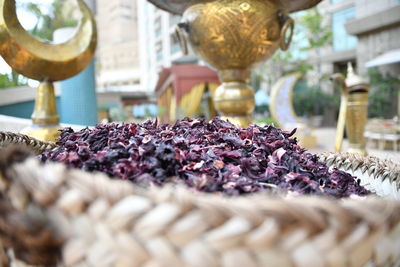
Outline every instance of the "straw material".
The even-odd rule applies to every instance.
[[[388,160],[381,160],[375,157],[364,157],[358,154],[344,153],[323,153],[319,155],[321,161],[326,163],[328,166],[332,166],[351,173],[361,179],[361,184],[370,190],[381,196],[389,197],[400,200],[400,195],[399,191],[400,185],[400,165]]]
[[[400,202],[381,198],[333,200],[318,197],[274,198],[264,195],[229,198],[216,195],[195,193],[180,187],[155,188],[144,190],[137,189],[129,181],[113,180],[102,174],[92,174],[77,170],[68,170],[61,164],[41,164],[33,157],[13,165],[15,151],[2,159],[1,165],[3,188],[0,200],[0,211],[3,215],[0,220],[0,240],[2,245],[13,250],[16,257],[30,264],[53,264],[57,261],[64,266],[265,266],[360,266],[369,263],[381,266],[396,266],[400,259]]]
[[[5,147],[11,144],[17,144],[28,147],[34,151],[35,153],[39,154],[45,151],[51,150],[55,148],[56,148],[56,144],[51,142],[44,142],[28,136],[23,134],[19,134],[8,132],[1,132],[0,130],[0,148]]]
[[[248,197],[225,197],[215,194],[201,194],[179,186],[172,187],[140,189],[128,181],[113,179],[99,173],[95,174],[67,168],[63,164],[53,163],[41,164],[26,151],[19,149],[11,149],[0,154],[0,263],[4,266],[12,262],[13,266],[37,265],[80,266],[225,266],[229,267],[260,266],[362,266],[368,264],[375,266],[400,266],[400,201],[387,198],[375,197],[335,200],[318,197],[293,197],[279,198],[260,194]],[[378,188],[387,181],[391,181],[391,191],[385,195],[393,198],[400,190],[398,181],[400,166],[390,162],[344,154],[325,154],[320,157],[329,165],[364,174],[360,177],[362,183]]]

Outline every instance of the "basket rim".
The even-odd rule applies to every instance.
[[[371,156],[362,156],[357,154],[347,153],[333,153],[326,152],[317,154],[320,161],[324,163],[329,167],[333,167],[347,171],[354,172],[358,170],[381,182],[388,180],[392,183],[395,183],[398,191],[400,191],[400,164],[394,162],[390,160],[383,160],[379,158]],[[22,151],[26,153],[23,160],[19,159],[13,163],[0,164],[0,180],[6,178],[4,168],[11,171],[14,176],[16,168],[20,170],[25,170],[24,174],[28,174],[30,170],[33,171],[32,176],[36,178],[35,183],[42,184],[37,178],[38,170],[44,170],[48,167],[61,171],[63,176],[72,175],[79,175],[93,178],[94,177],[104,180],[108,183],[113,184],[114,182],[118,186],[125,186],[132,187],[133,192],[141,194],[149,192],[149,188],[144,188],[126,180],[110,176],[99,171],[89,172],[79,169],[69,168],[64,164],[57,162],[50,162],[42,163],[38,158],[34,157],[26,151]],[[177,184],[169,185],[167,184],[162,187],[150,188],[153,192],[162,191],[164,187],[169,188],[167,191],[174,187],[179,191],[189,191],[191,196],[195,192],[194,197],[199,196],[217,196],[226,199],[246,199],[254,197],[257,198],[259,197],[277,199],[275,198],[285,199],[286,197],[279,196],[263,192],[254,193],[246,195],[232,196],[226,196],[218,193],[210,193],[198,191],[181,184]],[[29,177],[20,176],[19,178],[26,181],[21,183],[27,186],[27,190],[34,190],[35,187],[28,181]],[[324,195],[320,196],[316,195],[301,195],[294,198],[315,198],[330,199],[330,197]],[[6,150],[6,153],[11,155],[13,150],[19,151],[21,149],[11,147]],[[372,196],[359,197],[362,199],[369,198]],[[56,147],[50,143],[53,150]],[[5,188],[0,187],[0,192]],[[46,146],[48,142],[44,142]],[[3,162],[5,160],[0,157]],[[19,184],[22,181],[17,181]],[[288,199],[292,198],[289,195]]]
[[[324,163],[329,167],[335,167],[342,170],[354,172],[359,171],[363,174],[367,174],[375,179],[380,178],[384,181],[387,180],[390,182],[395,184],[396,188],[400,191],[400,163],[398,163],[388,159],[383,159],[373,156],[363,156],[358,154],[342,152],[338,153],[330,152],[323,152],[315,154],[319,157],[319,161]],[[57,143],[52,142],[42,141],[24,134],[18,133],[0,131],[0,148],[3,147],[15,144],[25,146],[33,150],[36,154],[40,154],[44,152],[53,150],[58,147]]]
[[[42,153],[43,152],[52,150],[56,148],[57,144],[53,142],[49,142],[43,141],[37,139],[24,134],[19,133],[15,133],[7,131],[0,131],[0,148],[5,147],[11,145],[20,145],[25,146],[31,149],[38,154]]]
[[[51,214],[56,209],[58,213],[69,218],[87,214],[86,208],[99,200],[105,200],[109,205],[107,218],[111,221],[112,216],[118,216],[118,209],[125,202],[139,203],[146,210],[146,214],[131,226],[143,240],[151,240],[154,229],[167,226],[161,224],[162,219],[154,220],[154,214],[166,209],[184,218],[192,212],[206,215],[211,213],[216,221],[221,220],[227,223],[241,223],[253,225],[255,230],[262,226],[264,220],[268,218],[278,223],[279,227],[291,229],[295,225],[300,230],[312,233],[334,230],[338,236],[351,236],[362,224],[369,229],[389,229],[387,234],[398,228],[400,221],[400,201],[372,196],[353,199],[347,198],[339,200],[320,196],[280,197],[263,194],[229,197],[218,194],[210,194],[194,191],[182,186],[168,186],[157,188],[142,189],[130,182],[119,179],[113,179],[102,173],[90,173],[77,169],[68,169],[64,164],[52,162],[43,164],[36,158],[26,157],[24,161],[15,161],[10,164],[0,164],[2,174],[0,178],[5,179],[8,186],[0,190],[0,208],[7,206],[6,210],[0,209],[3,215],[0,219],[0,232],[8,231],[5,236],[0,235],[0,244],[6,240],[11,248],[23,251],[28,258],[24,260],[39,264],[36,260],[58,261],[57,254],[47,252],[54,246],[60,250],[65,249],[66,242],[73,239],[75,233],[62,233],[62,229],[57,228],[58,221]],[[218,238],[218,223],[214,229],[206,233],[207,238]],[[24,222],[18,225],[11,218],[24,218]],[[35,258],[37,250],[43,252],[39,259]],[[6,201],[7,196],[18,202]],[[337,161],[340,155],[331,156]],[[39,223],[40,235],[36,234]],[[33,210],[40,210],[41,212],[28,212]],[[43,213],[47,215],[43,221]],[[169,231],[174,231],[173,225]],[[48,239],[40,238],[44,236]]]

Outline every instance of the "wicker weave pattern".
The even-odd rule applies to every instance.
[[[325,162],[329,166],[333,166],[352,173],[362,179],[362,185],[381,196],[389,197],[400,200],[400,194],[398,189],[400,188],[400,165],[388,160],[383,161],[375,157],[364,157],[357,154],[345,153],[339,153],[335,154],[327,153],[319,154],[321,161]],[[376,181],[380,181],[377,184]]]
[[[336,166],[336,167],[351,171],[355,171],[360,168],[362,172],[375,177],[381,177],[384,179],[388,179],[391,181],[396,181],[400,188],[400,165],[388,160],[383,161],[375,157],[364,157],[360,155],[356,154],[346,153],[338,153],[334,154],[330,153],[323,153],[319,155],[321,160],[329,166]]]
[[[350,199],[338,201],[312,197],[278,199],[260,195],[249,197],[226,198],[215,195],[206,195],[194,193],[182,188],[169,188],[140,191],[129,182],[111,179],[101,174],[90,174],[77,170],[68,170],[61,164],[40,165],[34,158],[25,162],[10,166],[3,170],[3,180],[7,181],[7,194],[11,199],[13,209],[7,208],[0,222],[1,242],[9,247],[13,247],[17,256],[23,255],[24,260],[33,264],[54,262],[56,245],[61,243],[61,263],[68,266],[268,266],[361,266],[367,263],[373,263],[379,266],[396,266],[400,259],[400,202],[380,198]],[[10,218],[25,216],[22,223],[10,225]],[[10,203],[1,198],[0,207],[9,207]],[[36,225],[36,231],[32,230],[31,225]]]
[[[0,130],[0,147],[4,147],[11,144],[18,144],[26,146],[33,150],[38,154],[43,152],[46,151],[56,148],[56,144],[54,143],[48,142],[44,142],[28,136],[23,134],[19,134],[8,132],[1,132]]]

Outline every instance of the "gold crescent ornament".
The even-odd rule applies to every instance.
[[[79,8],[82,13],[82,17],[75,35],[66,42],[58,44],[53,44],[40,41],[35,38],[26,31],[20,23],[17,16],[15,0],[0,0],[0,54],[12,69],[18,73],[30,78],[42,82],[39,86],[35,103],[35,107],[32,117],[33,125],[23,132],[29,135],[45,141],[54,141],[58,133],[58,129],[59,117],[56,110],[54,90],[53,82],[67,79],[77,74],[86,68],[90,63],[94,55],[97,43],[97,33],[95,20],[88,6],[81,0],[77,0]]]
[[[94,19],[90,10],[82,0],[78,0],[78,4],[82,14],[82,18],[76,34],[69,40],[60,44],[52,44],[43,42],[36,39],[23,28],[17,17],[15,0],[0,0],[0,53],[13,70],[29,78],[40,81],[60,81],[71,77],[82,71],[90,62],[93,57],[97,41],[96,27]]]

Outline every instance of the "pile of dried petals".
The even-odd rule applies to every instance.
[[[137,183],[149,183],[160,185],[173,181],[183,182],[189,187],[205,192],[221,192],[227,195],[235,195],[266,191],[276,188],[300,195],[305,194],[326,195],[338,198],[354,195],[366,195],[371,192],[359,185],[359,180],[344,172],[336,169],[331,170],[324,164],[319,162],[317,156],[309,153],[298,145],[296,139],[292,137],[294,132],[286,132],[269,125],[262,127],[253,124],[247,128],[239,128],[228,122],[218,119],[208,122],[202,119],[186,119],[177,121],[174,125],[159,124],[155,121],[148,121],[141,124],[118,124],[98,125],[92,129],[87,128],[77,132],[69,128],[63,130],[58,143],[59,148],[54,151],[46,152],[40,156],[43,161],[53,161],[62,162],[73,168],[80,168],[87,171],[101,171],[111,176],[130,180]]]

